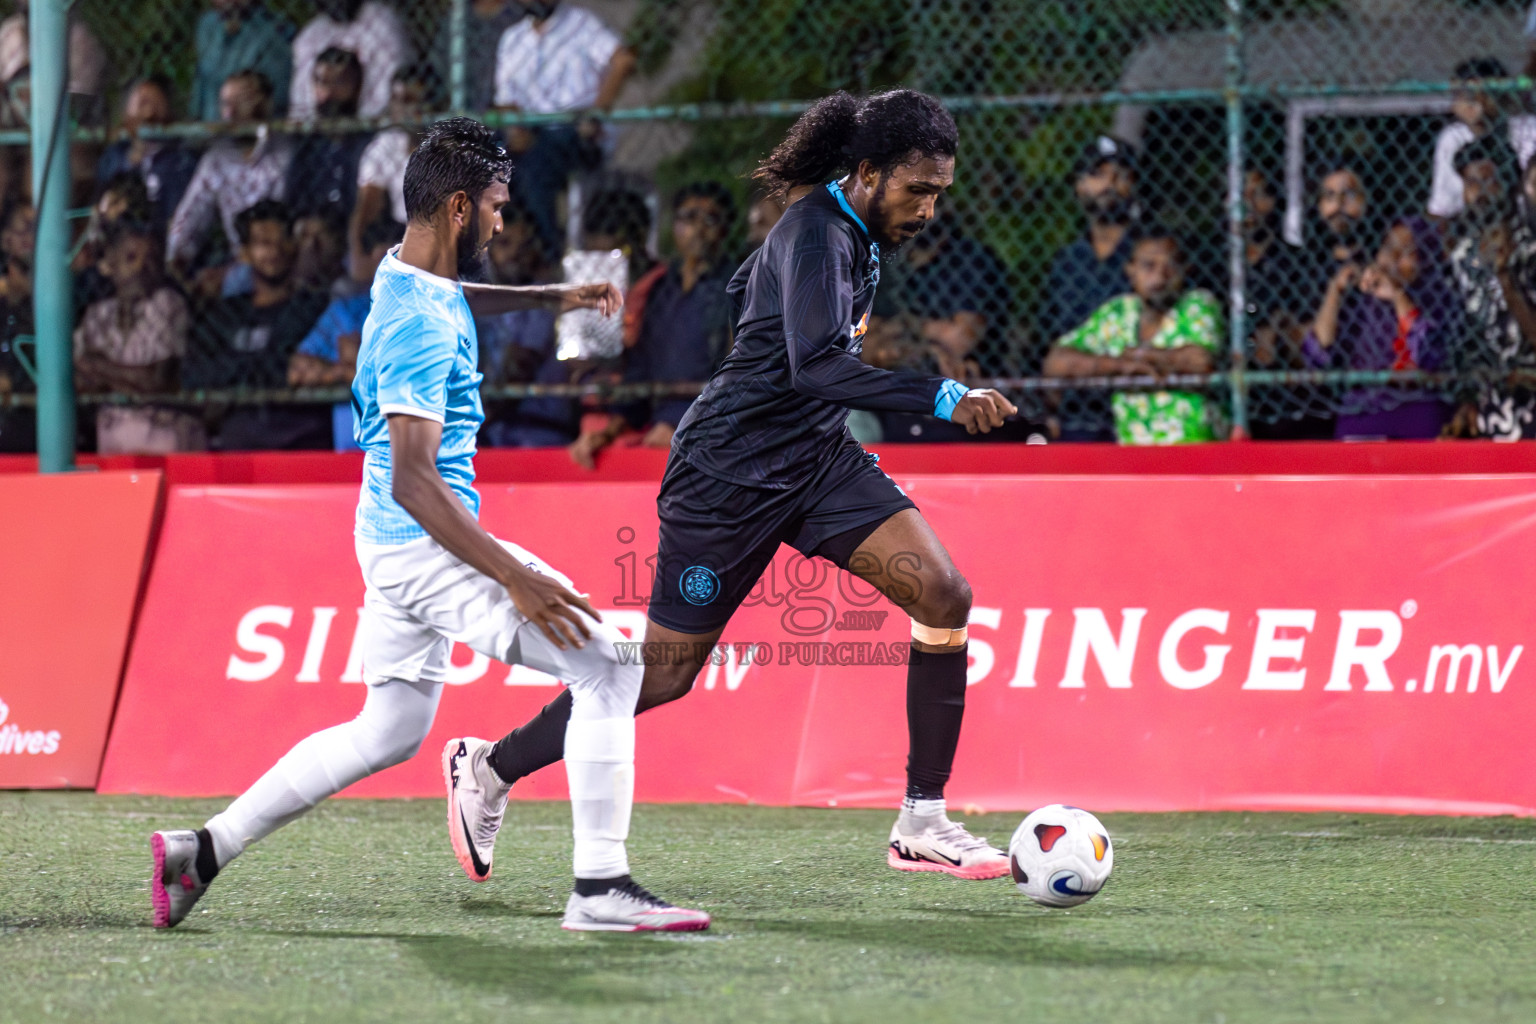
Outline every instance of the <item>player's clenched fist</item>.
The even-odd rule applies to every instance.
[[[594,309],[604,316],[613,316],[623,307],[623,295],[615,285],[605,282],[564,287],[560,292],[561,302],[560,311],[564,313],[579,309]]]
[[[971,389],[957,404],[950,417],[952,422],[963,425],[970,434],[983,433],[1002,426],[1006,417],[1017,413],[1017,407],[1002,394],[992,389]]]

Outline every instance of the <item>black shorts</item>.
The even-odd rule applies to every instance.
[[[703,634],[722,628],[753,588],[783,542],[809,557],[818,554],[844,569],[857,545],[893,514],[917,506],[876,464],[876,458],[849,438],[804,484],[784,491],[736,485],[705,474],[674,454],[669,460],[658,497],[659,547],[648,617],[661,626],[684,633]]]

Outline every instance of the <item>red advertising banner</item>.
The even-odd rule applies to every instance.
[[[1526,734],[1536,712],[1536,668],[1519,571],[1536,561],[1536,477],[899,477],[972,582],[970,700],[951,802],[1004,810],[1063,800],[1101,810],[1328,808],[1449,813],[1526,813],[1536,808],[1536,763]],[[301,736],[355,714],[363,701],[355,629],[362,588],[351,550],[352,486],[174,487],[100,785],[103,790],[201,795],[237,793]],[[726,631],[718,657],[685,700],[642,717],[637,774],[640,799],[892,806],[903,789],[906,619],[858,581],[785,551]],[[639,638],[655,540],[654,483],[485,485],[483,519],[492,531],[533,549],[570,576],[616,624]],[[427,752],[453,734],[500,735],[558,692],[547,676],[488,663],[461,649]],[[354,787],[355,795],[437,795],[437,759],[427,754]],[[564,775],[555,768],[518,787],[522,797],[563,796]]]
[[[162,480],[157,471],[0,477],[0,749],[0,788],[89,788],[96,783],[120,680]]]

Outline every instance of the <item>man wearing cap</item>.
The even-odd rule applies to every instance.
[[[1085,233],[1055,253],[1050,266],[1039,327],[1039,338],[1055,340],[1079,326],[1102,304],[1131,290],[1124,268],[1131,262],[1134,230],[1141,211],[1135,197],[1136,157],[1128,142],[1102,134],[1086,145],[1073,166],[1073,189],[1087,219]],[[1102,394],[1087,391],[1063,393],[1063,440],[1112,440],[1112,418]]]
[[[1103,134],[1087,145],[1074,165],[1073,188],[1087,218],[1086,233],[1056,252],[1051,264],[1041,323],[1041,336],[1056,338],[1077,326],[1108,299],[1130,290],[1124,269],[1130,258],[1132,228],[1140,213],[1135,197],[1136,169],[1134,154],[1127,143]]]

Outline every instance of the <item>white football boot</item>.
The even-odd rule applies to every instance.
[[[170,928],[183,920],[209,886],[199,878],[196,866],[199,843],[197,833],[192,830],[166,830],[153,833],[150,842],[154,865],[151,886],[154,928]]]
[[[944,872],[960,878],[977,880],[1000,877],[1010,873],[1010,865],[1006,854],[990,845],[984,838],[971,835],[963,824],[942,819],[914,833],[902,833],[899,820],[891,829],[888,853],[888,865],[895,869],[909,871]]]
[[[447,821],[451,844],[458,860],[466,874],[472,881],[485,882],[492,874],[494,842],[503,819],[511,786],[500,781],[486,761],[493,743],[480,739],[467,737],[448,740],[442,755],[445,782],[447,789]]]
[[[600,895],[582,896],[573,892],[569,898],[562,926],[565,930],[634,932],[639,931],[697,931],[707,929],[711,922],[710,916],[702,911],[674,906],[650,893],[637,883],[631,881]]]

